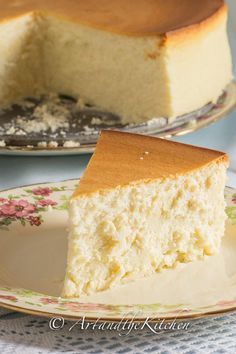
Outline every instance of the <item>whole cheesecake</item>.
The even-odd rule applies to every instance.
[[[156,117],[174,118],[178,116],[198,109],[208,103],[216,101],[228,83],[232,80],[231,59],[226,30],[227,10],[223,0],[102,0],[22,0],[0,1],[0,104],[5,104],[26,96],[34,96],[53,92],[83,98],[86,102],[119,115],[124,122],[141,122]]]
[[[224,190],[228,160],[226,154],[219,152],[146,136],[112,131],[103,131],[94,154],[78,186],[71,199],[69,212],[70,222],[67,269],[64,285],[63,297],[76,297],[100,291],[145,277],[166,268],[173,268],[179,263],[194,261],[219,252],[224,229],[226,216],[225,211]]]

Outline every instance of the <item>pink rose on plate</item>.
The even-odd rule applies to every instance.
[[[8,295],[0,295],[0,299],[3,299],[12,301],[16,302],[17,300],[18,299],[14,296]]]
[[[32,192],[34,195],[43,196],[49,196],[52,192],[50,188],[46,187],[39,187],[34,189],[33,188]]]
[[[99,304],[99,305],[91,303],[83,303],[72,301],[68,301],[70,302],[66,302],[63,304],[68,310],[75,311],[90,311],[97,310],[95,311],[102,310],[114,309],[109,305],[105,305]]]
[[[35,206],[27,201],[25,200],[11,200],[1,206],[0,208],[0,212],[1,216],[10,217],[22,218],[31,214],[35,212]]]
[[[58,204],[58,203],[49,199],[41,199],[43,200],[39,200],[38,199],[37,204],[44,207],[50,206],[54,206]]]
[[[0,203],[4,203],[7,202],[7,199],[3,198],[0,197]]]
[[[228,306],[230,305],[235,306],[236,304],[236,300],[222,300],[218,302],[217,305],[222,306]]]
[[[42,222],[40,218],[41,217],[29,216],[27,219],[29,222],[31,226],[40,226]]]
[[[41,298],[40,300],[43,304],[47,305],[48,304],[58,304],[58,300],[53,299],[49,298]]]
[[[89,310],[90,309],[86,307],[84,308],[83,304],[82,304],[78,302],[66,302],[62,305],[65,305],[63,306],[69,310],[74,311],[76,312],[85,310]]]

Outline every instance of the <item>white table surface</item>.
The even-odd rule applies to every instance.
[[[236,353],[236,314],[227,315],[221,318],[194,321],[189,331],[184,333],[165,332],[157,336],[146,332],[129,336],[129,338],[123,339],[109,332],[103,333],[80,333],[76,331],[70,334],[66,329],[59,332],[49,331],[47,320],[37,319],[31,316],[24,316],[0,309],[0,353],[57,353],[61,352],[68,353],[158,353],[166,354],[171,353],[184,353],[188,354],[201,353]],[[81,156],[37,157],[0,156],[0,190],[17,186],[48,181],[58,181],[71,178],[79,178],[90,158],[90,154]],[[236,163],[236,110],[226,118],[200,131],[174,139],[183,142],[225,151],[230,155],[229,185],[236,187]],[[230,10],[230,22],[229,31],[234,59],[234,72],[236,78],[236,0],[229,0]]]

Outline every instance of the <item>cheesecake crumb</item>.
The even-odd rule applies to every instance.
[[[66,141],[63,145],[63,147],[72,148],[81,146],[80,145],[80,143],[79,142],[71,141],[73,140],[69,141]]]
[[[91,121],[91,124],[94,125],[99,125],[103,123],[102,119],[97,117],[93,117]]]
[[[58,143],[55,141],[51,141],[48,143],[48,147],[50,148],[54,148],[58,147]]]
[[[95,127],[90,127],[87,125],[86,124],[83,128],[83,131],[80,132],[84,135],[88,135],[92,134],[97,133],[97,129],[93,128]]]
[[[109,119],[105,113],[97,114],[95,109],[99,112],[99,108],[89,105],[84,99],[80,98],[77,100],[64,96],[49,93],[41,97],[29,98],[15,102],[14,104],[3,109],[3,113],[7,116],[8,112],[11,112],[12,119],[0,126],[0,132],[4,140],[4,135],[20,137],[21,136],[26,138],[20,140],[22,146],[22,142],[26,145],[37,138],[35,145],[38,149],[53,148],[59,146],[67,148],[79,147],[81,145],[78,141],[80,135],[84,137],[98,135],[100,128],[104,126],[109,127],[117,123],[116,119]],[[63,142],[57,143],[59,136]],[[76,140],[71,140],[67,141],[68,138]],[[17,113],[13,115],[12,111]],[[91,114],[93,109],[95,112]],[[90,110],[88,115],[88,110]]]
[[[140,157],[140,160],[144,160],[144,157]]]
[[[161,127],[165,125],[166,125],[167,121],[167,119],[162,117],[158,118],[157,117],[153,118],[149,120],[146,122],[147,126],[149,126],[156,125]]]
[[[20,136],[24,136],[28,134],[24,131],[25,130],[20,129],[15,131],[15,135]]]
[[[59,105],[58,98],[50,97],[48,102],[36,107],[32,114],[33,119],[29,119],[26,117],[17,117],[16,122],[20,129],[22,129],[27,133],[33,133],[31,132],[37,133],[50,130],[53,134],[58,128],[68,128],[69,126],[68,119],[70,115],[70,111],[68,107]],[[11,133],[14,134],[14,132]]]
[[[147,151],[145,151],[145,155],[148,155],[150,153]]]
[[[5,140],[0,140],[0,147],[5,147],[6,145],[6,144]]]
[[[14,126],[10,127],[6,132],[6,135],[11,135],[15,134],[16,131]]]
[[[47,148],[47,142],[42,141],[38,143],[37,146],[40,148]]]
[[[94,129],[89,127],[90,126],[85,125],[84,128],[84,130],[90,132],[91,130],[95,130]]]

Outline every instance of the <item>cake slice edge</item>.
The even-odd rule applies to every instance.
[[[167,178],[148,181],[142,181],[108,190],[97,191],[89,195],[79,195],[70,201],[70,228],[67,269],[62,296],[67,297],[79,297],[108,289],[152,274],[165,268],[173,268],[180,262],[184,263],[200,259],[219,252],[222,238],[224,234],[224,228],[226,217],[225,211],[224,190],[226,178],[227,159],[224,154],[223,158],[215,160],[208,165],[175,178]]]

